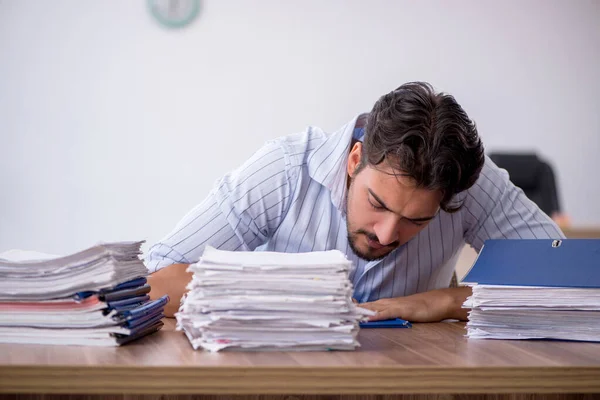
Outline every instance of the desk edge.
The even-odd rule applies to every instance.
[[[586,367],[491,367],[484,368],[464,367],[326,367],[317,368],[293,367],[148,367],[102,366],[79,367],[67,366],[0,366],[0,393],[122,394],[355,394],[485,393],[600,393],[600,366]]]

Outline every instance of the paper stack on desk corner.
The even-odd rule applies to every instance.
[[[475,339],[545,339],[579,341],[600,341],[600,239],[566,239],[562,240],[540,239],[498,239],[486,241],[475,264],[464,279],[465,283],[472,286],[472,294],[462,306],[470,309],[467,325],[467,337]]]
[[[212,351],[229,350],[291,351],[308,350],[355,350],[359,345],[357,339],[358,323],[374,313],[355,306],[352,301],[353,287],[348,277],[354,265],[340,252],[335,250],[323,252],[300,253],[250,252],[230,252],[207,247],[199,263],[190,265],[189,271],[193,272],[193,277],[188,287],[189,291],[176,315],[178,329],[184,331],[194,348]]]
[[[467,337],[477,339],[552,339],[582,341],[600,341],[600,289],[583,289],[513,286],[489,285],[474,285],[473,294],[466,301],[463,307],[471,309],[467,326]]]

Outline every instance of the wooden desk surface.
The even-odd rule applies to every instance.
[[[580,226],[578,227],[562,228],[563,232],[567,238],[600,238],[600,227],[588,226],[589,227]]]
[[[498,341],[465,339],[464,323],[415,324],[412,329],[382,329],[362,330],[359,337],[362,347],[354,352],[334,352],[212,353],[193,350],[182,333],[174,330],[173,320],[166,320],[167,324],[160,332],[120,348],[106,348],[0,344],[0,393],[74,393],[103,394],[112,393],[163,394],[279,394],[284,393],[307,394],[474,393],[600,393],[600,344],[550,341]]]

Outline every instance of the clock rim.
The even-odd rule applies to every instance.
[[[171,20],[165,18],[157,12],[154,6],[155,0],[147,0],[146,2],[148,10],[155,19],[160,23],[165,26],[172,28],[179,28],[183,27],[187,25],[196,18],[199,12],[200,8],[200,0],[192,0],[192,9],[188,16],[183,19],[175,21]]]

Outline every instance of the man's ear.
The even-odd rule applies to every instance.
[[[351,178],[353,176],[355,171],[358,167],[361,161],[362,155],[362,142],[356,142],[353,146],[350,153],[348,158],[347,169],[348,174]]]

